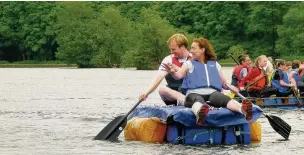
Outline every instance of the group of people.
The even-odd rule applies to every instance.
[[[304,63],[298,60],[294,60],[293,62],[287,62],[284,60],[280,59],[273,64],[272,58],[262,55],[256,58],[252,65],[249,55],[242,55],[238,57],[239,65],[237,65],[233,71],[232,80],[231,84],[239,88],[241,93],[245,96],[254,97],[268,97],[274,95],[278,97],[286,97],[292,95],[296,96],[300,95],[304,93]]]
[[[191,109],[196,116],[198,125],[203,125],[205,116],[209,113],[210,106],[219,108],[221,107],[225,107],[233,111],[243,114],[247,120],[252,120],[252,103],[245,99],[242,104],[222,93],[222,89],[227,89],[237,93],[239,89],[227,83],[222,73],[220,64],[216,60],[216,55],[212,46],[206,38],[200,38],[194,39],[188,52],[188,39],[182,34],[174,34],[167,42],[171,54],[164,58],[160,66],[156,76],[151,84],[146,91],[141,94],[139,98],[144,101],[157,87],[165,77],[168,86],[159,88],[159,94],[163,101],[168,105],[182,105]]]

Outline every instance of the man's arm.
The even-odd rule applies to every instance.
[[[160,75],[158,74],[153,80],[151,84],[148,88],[144,93],[145,97],[146,97],[150,94],[158,87],[161,82],[165,77],[168,73],[163,74],[165,75]]]
[[[139,96],[139,98],[144,100],[158,87],[161,82],[165,77],[168,73],[169,72],[166,72],[164,67],[161,65],[160,65],[156,76],[153,80],[149,87]],[[166,63],[167,63],[171,62],[171,58],[172,57],[168,56],[163,59],[161,64]]]

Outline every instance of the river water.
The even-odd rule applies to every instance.
[[[245,146],[232,145],[228,146],[189,146],[165,144],[148,144],[140,142],[132,142],[124,141],[122,133],[120,136],[120,142],[113,143],[105,141],[96,141],[92,140],[112,119],[119,115],[127,113],[134,105],[138,99],[138,95],[148,86],[155,75],[157,71],[140,71],[129,69],[82,69],[60,68],[0,68],[0,154],[6,155],[15,154],[87,154],[100,154],[104,155],[121,154],[143,155],[204,154],[298,154],[304,154],[304,111],[298,110],[266,110],[267,114],[273,114],[279,116],[292,126],[292,132],[288,141],[282,141],[281,136],[274,131],[269,124],[266,118],[262,117],[259,120],[262,126],[262,142]],[[141,105],[163,105],[157,92],[153,92]],[[222,68],[227,79],[231,77],[232,68]],[[165,81],[161,83],[165,86]]]

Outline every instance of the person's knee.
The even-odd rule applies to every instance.
[[[209,100],[211,105],[218,108],[223,107],[227,107],[228,102],[232,99],[231,98],[219,92],[215,92],[211,94],[209,98]]]
[[[204,103],[205,102],[203,98],[201,98],[203,97],[197,94],[190,94],[186,96],[185,103],[185,107],[191,108],[194,103],[197,102]]]
[[[158,93],[162,96],[167,96],[168,94],[168,88],[164,87],[160,87],[158,92],[160,92]]]

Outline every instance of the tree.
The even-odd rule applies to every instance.
[[[279,54],[284,55],[303,55],[304,51],[304,3],[299,3],[301,4],[297,4],[294,8],[291,8],[283,18],[283,25],[278,26],[278,32],[279,38],[277,42],[277,47]]]
[[[57,55],[55,56],[59,59],[67,61],[69,63],[75,63],[79,65],[77,66],[84,67],[92,67],[91,60],[96,52],[97,52],[96,48],[97,48],[93,38],[95,31],[98,26],[96,22],[94,22],[94,11],[88,6],[87,6],[85,2],[64,2],[59,6],[57,11],[58,21],[56,25],[57,30],[56,33],[57,35],[56,40],[59,46]]]
[[[100,16],[97,20],[97,24],[93,24],[99,26],[96,29],[96,33],[93,34],[95,39],[94,40],[98,47],[97,53],[95,53],[91,63],[103,67],[112,67],[113,65],[118,66],[120,65],[122,60],[122,56],[135,44],[134,39],[135,39],[134,35],[134,31],[131,25],[131,21],[121,16],[120,12],[117,8],[113,7],[108,7],[103,10]]]
[[[294,3],[282,2],[253,2],[249,4],[250,12],[248,21],[250,21],[246,23],[246,28],[247,43],[243,44],[245,48],[250,49],[249,52],[255,56],[263,54],[268,55],[273,55],[275,43],[277,39],[277,27],[282,24],[282,20],[284,15],[293,4]]]
[[[241,55],[246,53],[246,52],[242,47],[241,45],[235,45],[237,46],[233,46],[229,48],[228,53],[232,55],[237,57]]]
[[[23,57],[23,60],[28,60],[37,57],[38,60],[49,60],[53,58],[52,47],[56,45],[54,41],[55,35],[53,26],[55,22],[53,11],[53,8],[57,5],[53,2],[47,2],[43,3],[33,2],[4,2],[1,4],[0,27],[0,32],[3,36],[5,41],[0,46],[0,47],[18,46],[20,52]]]
[[[138,22],[136,25],[137,33],[136,37],[138,42],[134,49],[127,52],[124,57],[123,64],[125,66],[129,66],[126,64],[131,64],[136,65],[132,67],[137,67],[137,69],[155,69],[159,65],[161,61],[165,56],[169,54],[168,47],[166,42],[168,38],[176,32],[174,28],[166,21],[161,18],[155,10],[143,8],[141,12]]]

